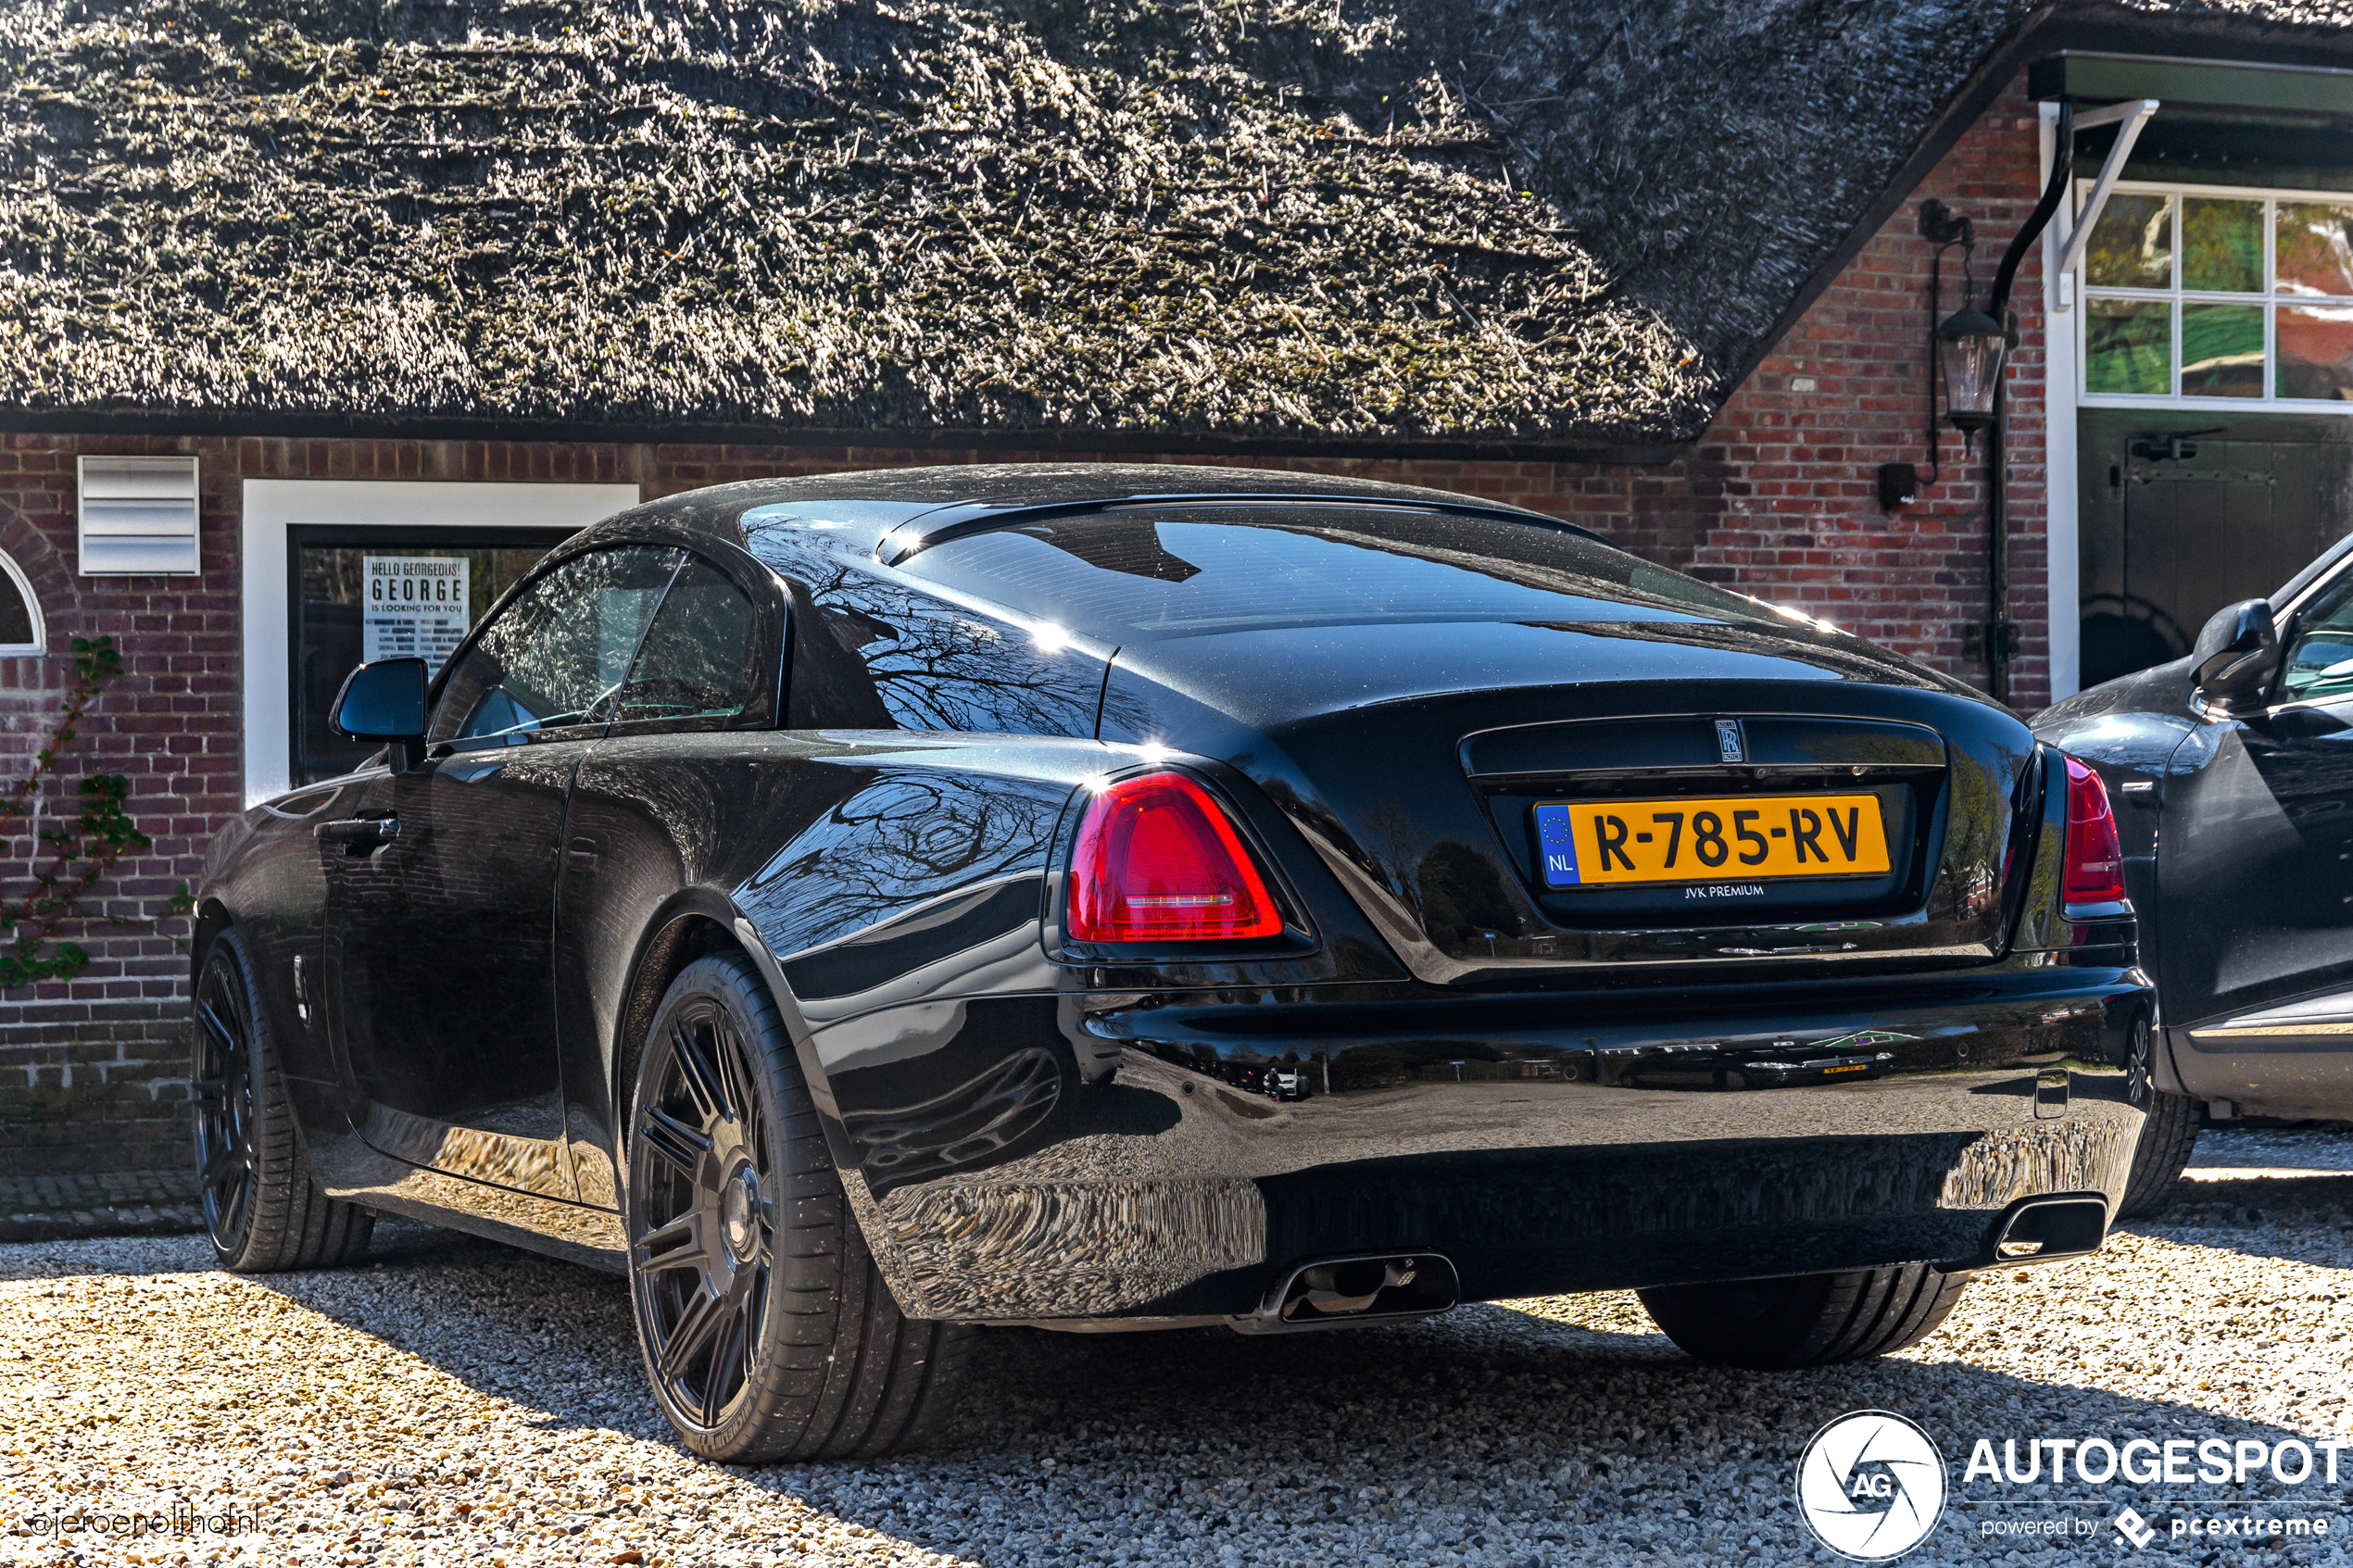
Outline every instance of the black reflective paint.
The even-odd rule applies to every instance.
[[[619,671],[602,654],[582,722],[437,746],[417,774],[372,769],[249,811],[214,847],[203,907],[247,932],[273,1018],[296,1016],[292,959],[326,959],[341,1054],[321,1024],[294,1022],[301,1113],[323,1177],[337,1193],[610,1264],[618,1257],[619,1127],[660,978],[703,951],[746,950],[778,997],[848,1194],[895,1296],[915,1315],[988,1319],[1245,1311],[1290,1264],[1324,1251],[1443,1252],[1473,1296],[1759,1274],[1974,1253],[2005,1204],[2039,1191],[2120,1190],[2140,1120],[2117,1053],[2145,997],[2128,908],[2072,920],[2057,904],[2064,793],[2018,721],[1960,687],[1862,644],[1602,551],[1531,517],[1522,561],[1514,522],[1398,510],[1428,494],[1298,478],[1329,504],[1258,519],[1158,500],[1154,516],[1362,556],[1289,626],[1263,594],[1227,628],[1192,589],[1214,574],[1135,511],[1090,524],[1079,504],[1194,483],[1189,470],[925,470],[729,486],[638,508],[550,553],[535,582],[612,546],[643,546],[687,561]],[[1882,884],[1823,898],[1773,889],[1738,915],[1643,895],[1578,903],[1532,879],[1523,809],[1534,797],[1831,788],[1882,791],[1904,855]],[[1084,948],[1055,924],[1076,801],[1107,774],[1183,767],[1227,800],[1292,917],[1281,939],[1191,950]],[[1086,618],[948,569],[1043,548],[1063,583],[1116,578]],[[396,812],[403,834],[371,848],[320,842],[318,826]],[[496,1029],[404,1029],[437,979],[450,1015],[497,1016]],[[878,559],[894,530],[956,521],[900,570]],[[1402,572],[1404,620],[1343,602]],[[2033,1083],[2064,1063],[2077,1086],[2053,1117]],[[464,900],[446,845],[500,890]],[[1000,514],[1030,504],[1076,508],[1042,526]],[[1205,489],[1264,489],[1271,477],[1215,472]],[[1718,719],[1743,726],[1741,759],[1716,750]]]
[[[2117,810],[2128,885],[2158,985],[2171,1081],[2167,1087],[2235,1105],[2241,1113],[2328,1118],[2353,1114],[2353,696],[2289,702],[2275,685],[2272,708],[2258,713],[2221,714],[2195,700],[2187,660],[2176,660],[2110,682],[2047,709],[2034,722],[2039,736],[2098,768]],[[2349,571],[2341,546],[2322,557],[2322,570],[2297,575],[2272,601],[2287,625],[2282,658],[2291,659],[2304,613],[2342,593]]]

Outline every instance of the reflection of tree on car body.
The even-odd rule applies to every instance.
[[[1090,1330],[1193,1322],[1259,1333],[1420,1314],[1468,1299],[1632,1286],[1680,1344],[1716,1361],[1784,1367],[1883,1353],[1926,1335],[2007,1244],[2056,1259],[2096,1246],[2143,1109],[2120,1074],[2089,1075],[2046,1117],[2038,1067],[2061,1049],[2126,1060],[2147,1002],[2129,907],[2082,868],[2113,826],[2006,709],[1856,639],[1645,564],[1552,519],[1436,492],[1241,470],[1011,467],[764,482],[668,498],[560,546],[479,625],[436,684],[412,660],[356,671],[336,721],[383,754],[251,811],[222,834],[199,905],[197,1146],[215,1245],[233,1268],[306,1266],[357,1256],[371,1211],[408,1213],[626,1273],[653,1397],[690,1449],[725,1460],[882,1454],[937,1431],[978,1323]],[[1738,908],[1687,897],[1698,877],[1634,857],[1590,884],[1544,874],[1541,824],[1554,809],[1718,816],[1729,857],[1779,799],[1828,820],[1832,797],[1855,802],[1853,863],[1750,867]],[[431,953],[442,985],[393,995]]]

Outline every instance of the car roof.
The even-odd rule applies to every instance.
[[[1272,495],[1399,501],[1426,505],[1469,506],[1543,519],[1544,514],[1450,492],[1349,475],[1192,464],[1013,463],[871,470],[749,482],[724,487],[727,498],[748,506],[799,501],[866,501],[946,507],[1023,508],[1071,505],[1150,497]]]
[[[873,470],[743,482],[686,492],[626,511],[597,527],[598,537],[653,523],[685,528],[754,547],[747,534],[820,522],[835,532],[826,543],[832,550],[879,551],[887,565],[954,533],[1126,504],[1200,499],[1339,502],[1412,507],[1522,521],[1608,542],[1591,531],[1529,508],[1431,488],[1342,475],[1189,464],[1018,463]]]

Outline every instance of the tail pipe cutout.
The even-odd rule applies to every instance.
[[[1442,1254],[1424,1253],[1372,1254],[1317,1260],[1295,1265],[1267,1294],[1255,1315],[1235,1321],[1233,1327],[1247,1333],[1297,1332],[1327,1326],[1417,1318],[1446,1311],[1457,1303],[1461,1286],[1454,1267]]]
[[[1975,1256],[1944,1267],[1954,1273],[2055,1261],[2096,1253],[2103,1244],[2108,1222],[2108,1200],[2100,1192],[2037,1196],[2011,1203],[1989,1230],[1987,1242]]]

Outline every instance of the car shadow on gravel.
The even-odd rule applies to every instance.
[[[2059,1381],[2098,1371],[2055,1361],[2043,1382],[1955,1361],[1905,1358],[1771,1375],[1703,1366],[1683,1356],[1622,1296],[1466,1308],[1415,1325],[1252,1338],[1219,1330],[1088,1336],[1009,1328],[982,1332],[960,1429],[942,1451],[891,1461],[730,1471],[736,1482],[896,1539],[989,1563],[1214,1560],[1220,1546],[1241,1540],[1253,1562],[1442,1561],[1554,1564],[1655,1551],[1703,1562],[1745,1551],[1768,1561],[1806,1538],[1790,1499],[1794,1459],[1808,1435],[1840,1413],[1885,1408],[1917,1420],[1944,1446],[1969,1552],[1985,1522],[2052,1512],[2050,1487],[1961,1480],[1973,1440],[2050,1436],[2289,1438],[2286,1429]],[[406,1348],[475,1389],[510,1400],[541,1432],[610,1431],[680,1453],[646,1395],[624,1286],[617,1278],[423,1226],[386,1225],[369,1266],[255,1280],[340,1323]],[[2158,1507],[2143,1487],[2095,1490],[2100,1508]],[[2274,1485],[2253,1482],[2227,1496],[2295,1495]]]

